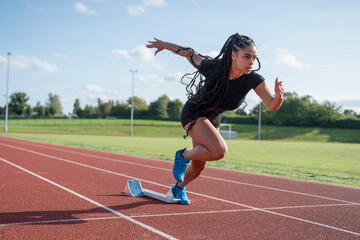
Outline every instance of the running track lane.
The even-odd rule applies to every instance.
[[[188,187],[189,196],[192,201],[190,206],[164,204],[148,198],[132,198],[124,196],[122,192],[127,180],[133,178],[143,178],[143,186],[157,191],[166,192],[166,186],[172,182],[171,169],[172,163],[155,160],[137,158],[106,153],[30,142],[0,137],[0,169],[1,176],[6,176],[7,181],[2,181],[0,196],[0,238],[5,239],[15,239],[11,236],[33,236],[34,239],[45,236],[58,239],[80,238],[87,239],[104,238],[133,239],[164,239],[173,237],[180,239],[311,239],[359,239],[360,234],[359,189],[322,184],[295,181],[287,179],[208,168],[202,177]],[[144,229],[137,222],[147,225],[150,229]],[[32,174],[10,164],[14,164],[33,173]],[[137,221],[133,223],[125,219],[125,216]],[[60,186],[50,184],[46,179]],[[13,189],[19,189],[12,195]],[[44,178],[35,177],[34,173]]]

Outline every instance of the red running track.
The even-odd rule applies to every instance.
[[[207,168],[201,177],[187,187],[188,196],[192,200],[191,205],[168,204],[146,197],[136,198],[125,196],[123,192],[128,179],[140,179],[144,188],[166,193],[169,185],[174,183],[171,170],[173,164],[169,162],[73,148],[0,137],[0,239],[182,239],[360,239],[360,189],[326,184],[307,182],[212,168]]]

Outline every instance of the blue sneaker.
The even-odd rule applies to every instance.
[[[183,151],[185,151],[186,148],[176,151],[175,158],[173,169],[173,174],[176,181],[181,183],[182,182],[183,182],[186,169],[187,166],[190,161],[181,155]]]
[[[181,188],[177,187],[178,183],[175,183],[177,184],[173,186],[171,190],[172,190],[172,195],[173,193],[174,198],[177,198],[181,200],[179,203],[184,205],[188,205],[190,204],[190,200],[188,198],[186,194],[186,189],[185,187]]]

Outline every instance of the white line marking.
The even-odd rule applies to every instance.
[[[226,200],[210,196],[193,192],[187,191],[187,193],[191,193],[208,198],[220,201],[225,202],[232,204],[249,208],[255,210],[271,214],[287,218],[295,220],[312,224],[335,230],[336,230],[348,233],[355,235],[360,236],[360,233],[353,232],[336,227],[319,223],[312,221],[296,217],[271,211],[264,209],[251,206]]]
[[[319,223],[308,220],[287,215],[259,208],[231,201],[207,195],[189,191],[186,192],[189,193],[211,199],[239,206],[241,206],[259,211],[279,216],[291,219],[308,223],[320,226],[331,229],[348,233],[355,235],[360,236],[360,233],[353,232],[332,226]],[[18,147],[16,147],[9,145],[10,147],[28,152],[42,156],[55,159],[73,164],[93,169],[110,173],[117,175],[122,176],[133,179],[138,179],[144,182],[147,182],[155,185],[162,186],[163,186],[167,188],[169,187],[162,184],[161,184],[149,181],[144,179],[136,178],[127,175],[121,174],[107,170],[75,162],[61,158],[49,155]],[[0,143],[0,145],[6,145],[1,143]],[[353,204],[357,206],[357,203]]]
[[[294,194],[300,195],[317,198],[335,201],[352,204],[358,204],[357,202],[353,202],[345,200],[338,199],[334,198],[317,195],[299,192],[288,190],[270,187],[254,184],[250,184],[248,183],[230,180],[218,178],[217,177],[205,176],[203,176],[209,179],[217,180],[226,182],[238,184],[255,187],[267,189],[277,191]]]
[[[353,202],[334,198],[317,195],[299,192],[288,190],[270,187],[254,184],[247,183],[238,181],[230,180],[214,177],[204,175],[200,175],[200,177],[215,180],[226,182],[254,187],[266,189],[270,190],[284,192],[299,195],[323,199],[336,201],[341,202],[354,204],[358,204],[357,202]],[[23,144],[35,146],[44,148],[53,149],[59,151],[61,151],[84,156],[112,161],[124,163],[126,164],[140,166],[160,170],[171,172],[171,170],[164,168],[151,166],[151,165],[142,164],[111,158],[93,155],[64,149],[60,148],[45,146],[27,143],[23,143]],[[13,147],[14,146],[10,145],[0,143],[0,145],[4,145],[6,146]]]
[[[56,183],[39,175],[19,166],[0,157],[0,160],[19,169],[32,175],[42,180],[62,189],[76,196],[93,204],[119,216],[137,225],[166,238],[172,240],[176,240],[176,238],[154,228],[140,222],[134,219],[116,211],[91,199],[80,194],[63,186]]]
[[[133,218],[140,218],[163,217],[167,217],[183,215],[189,215],[212,214],[230,213],[239,212],[247,212],[258,211],[253,209],[234,209],[230,210],[216,210],[212,211],[190,212],[179,213],[179,212],[174,213],[156,214],[151,214],[139,215],[127,216]],[[53,223],[71,222],[88,221],[110,220],[115,219],[120,219],[123,217],[96,217],[94,218],[63,219],[61,220],[48,220],[40,221],[24,222],[10,223],[0,224],[0,227],[12,226],[17,225],[44,224]],[[315,205],[295,206],[275,207],[263,208],[269,210],[284,210],[288,209],[311,208],[326,207],[351,206],[355,206],[352,204],[327,204],[323,205]]]
[[[134,218],[155,217],[169,216],[188,215],[209,214],[225,213],[238,212],[246,212],[259,211],[255,209],[234,209],[232,210],[216,210],[212,211],[192,212],[177,213],[159,214],[140,215],[130,216]],[[262,208],[265,210],[283,210],[289,209],[310,208],[326,207],[343,206],[355,206],[352,204],[327,204],[325,205],[315,205],[295,206],[276,207]]]

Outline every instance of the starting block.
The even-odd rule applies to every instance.
[[[125,189],[125,193],[127,196],[136,197],[140,197],[144,196],[152,198],[168,203],[176,203],[180,202],[180,199],[174,197],[172,193],[171,189],[174,185],[170,185],[170,189],[166,195],[158,192],[142,188],[140,180],[128,180]]]

